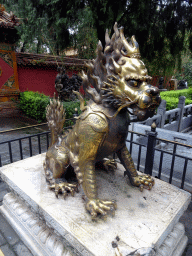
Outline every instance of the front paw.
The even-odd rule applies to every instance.
[[[65,199],[69,192],[73,197],[76,191],[77,193],[78,191],[78,184],[75,184],[66,182],[62,182],[60,183],[56,183],[53,185],[49,186],[49,189],[56,191],[55,192],[56,197],[58,198],[58,193],[63,194],[63,198]]]
[[[87,211],[91,214],[92,219],[96,218],[98,214],[100,214],[104,216],[107,215],[107,212],[110,211],[114,217],[114,211],[116,210],[117,206],[115,201],[111,200],[112,201],[107,200],[95,199],[88,199],[88,201],[85,206]]]
[[[132,179],[131,182],[134,186],[138,186],[139,187],[141,192],[143,191],[144,187],[149,188],[147,189],[151,190],[155,183],[154,179],[149,175],[139,175],[135,177],[130,178]]]
[[[117,168],[117,164],[115,160],[116,159],[106,159],[108,160],[104,160],[103,164],[106,170],[111,172],[115,172],[115,171]]]

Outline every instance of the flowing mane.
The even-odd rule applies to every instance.
[[[121,76],[122,67],[131,59],[140,59],[140,55],[139,46],[134,36],[132,36],[131,40],[132,41],[128,43],[124,36],[123,27],[118,29],[116,22],[114,28],[114,33],[110,40],[109,34],[107,29],[106,31],[105,40],[106,44],[104,50],[102,45],[100,41],[98,42],[97,51],[97,58],[86,63],[88,70],[86,74],[83,72],[81,77],[83,81],[83,88],[87,96],[91,99],[98,104],[102,104],[108,107],[112,105],[117,108],[124,104],[123,94],[117,98],[113,96],[113,90],[116,85],[115,80],[118,80]],[[146,74],[145,75],[133,74],[127,70],[126,79],[135,79],[141,81],[146,81],[151,80],[151,77]]]

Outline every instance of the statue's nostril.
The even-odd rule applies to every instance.
[[[149,96],[151,93],[151,89],[147,89],[146,92]]]
[[[160,95],[157,95],[156,98],[156,102],[160,104],[161,103],[161,99]]]
[[[158,94],[159,94],[159,89],[158,88],[151,85],[148,85],[148,89],[146,91],[147,94],[150,95],[154,96]]]
[[[159,89],[156,87],[154,87],[154,89],[155,95],[159,94]]]
[[[145,96],[143,100],[144,105],[145,104],[149,104],[151,102],[151,98],[147,96]]]
[[[150,91],[151,89],[150,94],[154,96],[158,94],[159,94],[158,88],[156,91],[156,88],[151,88]]]

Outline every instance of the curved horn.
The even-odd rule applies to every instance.
[[[116,37],[119,37],[120,33],[119,35],[119,32],[117,25],[117,22],[115,22],[114,27],[113,26],[115,33]]]
[[[122,26],[120,29],[120,36],[123,44],[127,52],[126,54],[122,49],[121,52],[124,56],[125,56],[133,58],[138,58],[140,57],[139,46],[135,38],[135,36],[132,36],[131,38],[132,46],[131,44],[127,42],[126,38],[124,36],[124,29]]]
[[[121,72],[122,68],[113,58],[110,58],[110,62],[113,62],[111,64],[114,68],[115,73],[117,74]]]
[[[106,46],[110,44],[110,40],[111,41],[109,36],[108,29],[106,29],[105,38]]]

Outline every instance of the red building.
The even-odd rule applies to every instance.
[[[14,50],[14,46],[15,40],[17,40],[18,39],[17,30],[14,28],[19,25],[19,19],[17,19],[11,12],[10,14],[6,12],[4,7],[0,4],[0,36],[1,34],[0,41],[0,102],[3,102],[10,101],[11,98],[17,98],[19,94],[19,88],[17,71],[16,56]]]
[[[27,90],[32,91],[36,91],[41,92],[49,96],[53,96],[54,92],[56,92],[55,87],[55,80],[57,73],[57,67],[62,66],[64,67],[69,77],[71,77],[73,73],[78,74],[84,67],[84,61],[76,58],[53,56],[42,54],[18,53],[14,52],[15,44],[19,38],[17,32],[16,27],[20,25],[19,20],[12,12],[10,13],[6,12],[4,6],[0,4],[0,74],[0,115],[8,114],[10,112],[17,106],[13,101],[18,99],[19,93]]]
[[[80,70],[84,68],[84,61],[76,58],[53,56],[42,54],[18,53],[14,53],[14,44],[18,39],[17,31],[14,27],[19,26],[19,19],[14,16],[13,13],[7,13],[3,5],[0,4],[0,36],[1,34],[0,43],[0,102],[9,102],[13,99],[17,99],[20,91],[21,92],[28,90],[37,91],[44,93],[46,95],[52,96],[56,91],[54,86],[57,73],[57,67],[62,66],[66,69],[66,73],[71,77],[73,73],[77,74]]]
[[[54,92],[56,92],[55,87],[55,80],[57,73],[57,66],[63,66],[66,70],[66,72],[70,78],[74,73],[77,74],[84,68],[84,64],[85,60],[75,58],[65,57],[62,58],[58,56],[53,56],[42,54],[18,53],[16,53],[17,69],[18,74],[19,88],[21,92],[28,90],[31,91],[36,91],[41,92],[49,96],[53,96]]]

